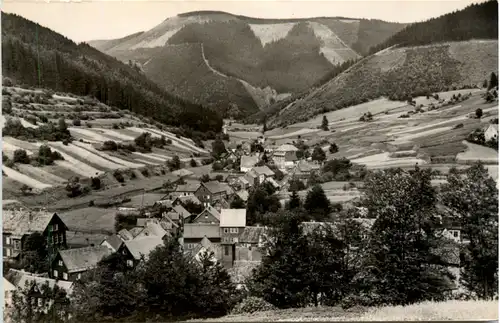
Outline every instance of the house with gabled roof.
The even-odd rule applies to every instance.
[[[227,183],[221,183],[217,181],[209,181],[211,182],[202,183],[198,189],[195,193],[195,195],[205,206],[213,203],[218,200],[222,199],[227,198],[232,194],[234,194],[234,192]]]
[[[272,158],[277,167],[281,170],[284,170],[292,168],[298,160],[297,154],[298,148],[292,145],[288,144],[284,144],[277,148],[273,154]]]
[[[235,246],[239,241],[239,237],[243,232],[245,228],[246,224],[246,209],[222,209],[220,217],[220,224],[221,238],[224,251],[222,259],[223,264],[227,267],[231,267],[236,257]]]
[[[126,229],[121,229],[117,234],[123,241],[132,240],[134,237],[130,231]]]
[[[498,124],[489,124],[489,125],[483,128],[484,133],[485,141],[489,141],[493,139],[497,139],[498,141]]]
[[[201,184],[199,183],[192,183],[188,184],[178,185],[177,186],[174,193],[175,193],[176,196],[182,196],[195,195],[195,193],[199,188]]]
[[[207,237],[203,237],[200,243],[196,244],[193,248],[185,250],[185,254],[192,257],[197,261],[200,262],[202,256],[204,252],[213,253],[212,261],[221,261],[222,257],[222,250],[221,245],[212,243]]]
[[[216,244],[220,244],[221,235],[220,232],[219,224],[197,223],[189,223],[184,225],[183,236],[181,240],[185,250],[194,249],[196,245],[200,243],[205,236],[212,243]]]
[[[123,241],[117,234],[113,234],[102,241],[101,246],[105,246],[109,249],[114,253],[115,252],[120,248],[123,243]]]
[[[208,205],[203,211],[192,220],[192,223],[201,223],[212,224],[216,224],[220,223],[220,215],[219,211],[210,205]]]
[[[60,250],[54,259],[51,263],[51,268],[50,277],[54,279],[69,281],[74,281],[81,278],[81,275],[87,271],[95,268],[100,261],[113,253],[107,246],[101,245],[100,246],[79,248],[75,249]]]
[[[262,249],[266,240],[268,231],[267,227],[255,226],[246,226],[243,231],[239,238],[239,241],[236,245],[236,260],[255,261],[262,261]]]
[[[66,233],[69,229],[58,214],[44,211],[35,211],[27,209],[3,210],[2,214],[3,230],[3,240],[2,246],[4,259],[10,260],[15,259],[23,252],[25,246],[26,238],[33,233],[41,233],[47,240],[47,247],[48,251],[54,254],[60,249],[67,249],[67,242]]]
[[[156,235],[149,236],[139,237],[133,240],[125,241],[118,251],[122,255],[126,258],[126,262],[128,267],[135,267],[142,259],[147,260],[151,251],[160,246],[164,245],[164,240],[160,237]]]
[[[29,288],[30,296],[35,301],[33,310],[36,312],[42,312],[46,314],[51,305],[53,304],[54,300],[51,296],[51,293],[46,293],[45,287],[52,289],[56,286],[60,289],[66,292],[66,296],[71,296],[73,289],[73,282],[57,280],[27,272],[13,269],[9,269],[4,278],[5,304],[9,306],[12,304],[12,294],[14,291]],[[21,297],[25,297],[22,293]]]
[[[181,221],[183,222],[191,217],[191,213],[184,208],[181,204],[174,206],[173,211],[179,214]]]
[[[252,155],[248,156],[241,156],[240,165],[240,171],[245,173],[247,172],[255,166],[259,161],[259,156],[257,155]]]
[[[155,236],[160,238],[163,239],[166,237],[170,237],[172,235],[162,227],[159,220],[157,219],[151,219],[152,221],[147,222],[144,227],[144,228],[134,239],[134,240],[139,239],[145,237]]]

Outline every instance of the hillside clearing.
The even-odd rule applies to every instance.
[[[105,169],[120,169],[125,166],[117,164],[99,156],[89,151],[74,144],[70,144],[66,146],[59,142],[52,142],[48,145],[71,155],[77,156],[83,160],[88,161]]]
[[[2,169],[5,174],[11,179],[26,185],[32,188],[39,189],[41,190],[47,188],[51,187],[53,185],[46,184],[36,180],[13,169],[2,165]]]

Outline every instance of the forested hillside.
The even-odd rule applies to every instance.
[[[211,110],[176,97],[161,89],[138,70],[130,67],[84,43],[78,45],[56,32],[13,14],[6,14],[2,12],[2,76],[11,78],[15,83],[44,88],[81,95],[93,96],[103,103],[150,117],[158,121],[169,125],[185,127],[200,131],[221,131],[222,121],[218,114]]]
[[[382,49],[396,45],[401,46],[413,46],[430,44],[439,42],[454,41],[461,41],[473,39],[498,39],[498,3],[496,0],[490,1],[480,4],[474,4],[464,9],[422,22],[413,24],[406,27],[402,30],[391,37],[386,41],[370,49],[370,53],[374,53]]]
[[[381,46],[371,49],[377,53],[363,59],[321,86],[304,92],[300,95],[269,107],[266,111],[267,117],[271,117],[269,125],[280,126],[306,120],[318,114],[340,109],[370,101],[381,97],[405,101],[412,97],[461,88],[469,88],[481,86],[491,73],[498,70],[498,7],[496,1],[490,1],[482,4],[470,6],[463,10],[421,23],[409,26]],[[262,119],[262,114],[255,116],[252,121]],[[378,51],[389,46],[395,46],[383,51]],[[468,40],[458,42],[453,40]]]

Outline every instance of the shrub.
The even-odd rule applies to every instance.
[[[97,190],[101,188],[101,182],[99,178],[97,177],[91,177],[91,187],[96,190]]]
[[[146,177],[149,177],[149,171],[146,169],[142,169],[144,170],[141,170],[142,175]]]
[[[116,151],[118,148],[118,146],[116,142],[114,141],[106,141],[103,143],[102,150],[112,151]]]
[[[60,153],[56,151],[52,151],[50,147],[47,145],[43,145],[41,146],[40,146],[37,158],[38,163],[42,165],[51,165],[53,164],[55,160],[64,160],[64,159]]]
[[[28,164],[30,163],[30,159],[26,151],[22,149],[18,149],[14,151],[13,160],[14,163],[19,163]]]
[[[172,140],[171,139],[167,139],[166,142],[166,144],[171,145],[172,144]]]
[[[81,126],[81,120],[79,119],[74,119],[72,123],[73,123],[74,126]]]
[[[462,128],[464,127],[463,123],[460,123],[458,124],[453,127],[453,129],[457,129]]]
[[[62,144],[63,142],[63,145],[67,146],[69,144],[69,140],[68,139],[64,139],[66,140],[63,140]]]
[[[261,298],[255,297],[248,297],[234,307],[231,314],[241,314],[258,312],[275,310],[277,308],[268,302]]]
[[[481,108],[477,108],[475,112],[476,118],[480,119],[482,117],[483,113],[482,109]]]
[[[119,129],[120,128],[118,124],[117,123],[113,123],[112,128],[115,129]]]
[[[115,170],[115,173],[114,171],[113,175],[118,182],[123,183],[125,180],[123,175],[120,170]]]
[[[195,160],[193,159],[191,159],[190,162],[190,166],[193,167],[197,167],[197,164]]]

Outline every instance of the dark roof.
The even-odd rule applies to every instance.
[[[217,193],[223,192],[227,192],[227,184],[225,185],[221,185],[223,184],[217,181],[211,181],[202,184],[208,191],[214,194]]]
[[[208,239],[215,238],[220,238],[220,231],[219,224],[213,224],[195,223],[191,224],[184,224],[184,231],[183,238],[197,238],[201,239],[206,236]]]
[[[59,253],[69,273],[84,271],[91,269],[95,267],[99,261],[108,256],[112,253],[106,246],[96,246],[94,247],[87,247],[74,249],[60,250]]]
[[[173,208],[175,212],[182,216],[184,219],[187,218],[191,216],[191,213],[185,209],[182,205],[178,205]]]
[[[220,221],[220,214],[215,208],[210,205],[208,205],[200,214],[195,217],[194,221],[202,216],[206,213],[208,213],[212,215],[219,221]]]
[[[70,231],[66,231],[66,241],[69,248],[82,247],[93,245],[99,245],[104,240],[108,238],[108,235],[104,234],[96,233],[78,232]]]
[[[199,183],[195,183],[197,184],[192,184],[178,185],[175,191],[178,192],[189,192],[193,193],[197,191],[201,184]]]
[[[246,226],[239,238],[239,242],[244,243],[255,243],[253,244],[259,243],[259,237],[265,234],[266,232],[266,227]]]

